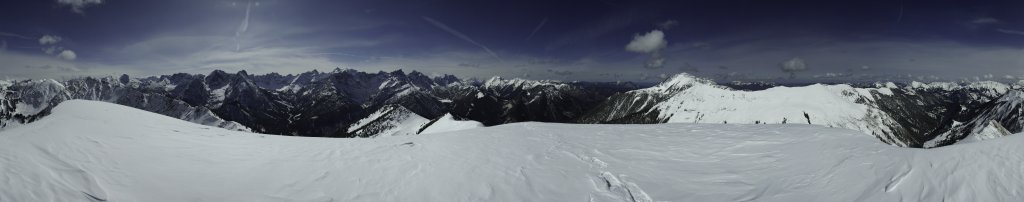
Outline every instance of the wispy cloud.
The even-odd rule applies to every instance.
[[[1024,31],[1015,30],[1003,29],[997,29],[997,31],[1005,34],[1020,35],[1024,35]]]
[[[22,53],[17,51],[4,51],[0,53],[0,61],[5,61],[0,64],[0,69],[3,73],[0,77],[0,79],[15,79],[38,78],[55,78],[77,76],[81,73],[79,68],[75,63],[47,55]]]
[[[546,23],[548,20],[548,18],[544,18],[531,32],[529,36],[525,39],[527,40],[530,40]]]
[[[94,5],[98,5],[103,3],[103,0],[57,0],[58,4],[71,7],[72,11],[76,13],[84,13],[83,9],[89,6]]]
[[[438,21],[428,17],[424,16],[422,18],[436,27],[437,27],[463,40],[475,45],[479,47],[485,51],[496,59],[502,62],[502,60],[497,54],[492,51],[487,47],[477,42],[466,35]]]
[[[984,74],[1021,74],[1024,67],[1024,51],[1015,47],[987,46],[976,46],[947,40],[919,41],[886,40],[872,41],[853,41],[831,40],[824,38],[778,38],[773,39],[711,43],[717,45],[704,49],[692,49],[682,44],[671,46],[664,51],[666,55],[678,58],[686,58],[688,63],[697,66],[713,67],[718,66],[726,66],[730,69],[715,69],[701,72],[707,74],[739,70],[760,78],[785,78],[789,73],[779,71],[778,63],[797,56],[806,62],[807,74],[818,74],[841,71],[852,68],[870,69],[867,73],[877,74],[881,77],[900,74],[931,74],[952,78],[965,75]]]
[[[795,73],[800,71],[804,71],[807,70],[807,66],[803,59],[802,59],[798,57],[793,58],[785,61],[779,64],[779,66],[783,72],[790,74],[790,79],[795,78]]]
[[[11,37],[15,38],[24,39],[30,40],[34,38],[22,35],[11,33],[4,32],[0,32],[0,37]]]
[[[49,35],[45,35],[38,39],[39,44],[42,45],[46,45],[55,44],[61,41],[63,39],[62,38],[58,36]]]
[[[250,18],[251,9],[252,5],[252,1],[249,1],[247,5],[246,6],[245,16],[244,16],[243,20],[236,31],[234,38],[236,47],[234,51],[239,51],[240,49],[240,41],[239,37],[248,30]]]
[[[666,20],[668,21],[658,22],[660,23],[655,23],[655,26],[659,29],[663,30],[667,30],[673,28],[679,24],[679,22],[675,20]]]
[[[980,17],[982,18],[977,18],[971,21],[971,23],[976,24],[990,24],[999,23],[1000,21],[996,19],[988,17]]]

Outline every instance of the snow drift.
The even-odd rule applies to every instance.
[[[924,150],[889,146],[857,131],[811,125],[696,124],[620,125],[592,125],[520,123],[424,135],[387,137],[371,139],[333,139],[263,135],[229,130],[192,123],[127,107],[102,102],[73,100],[60,103],[47,118],[0,132],[0,201],[428,201],[868,201],[1024,201],[1024,148],[1019,146],[1024,139],[1020,134],[977,142]]]

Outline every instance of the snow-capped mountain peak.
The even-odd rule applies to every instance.
[[[369,116],[356,122],[356,123],[349,127],[349,133],[356,137],[380,137],[391,136],[414,135],[418,134],[422,127],[428,124],[431,120],[414,113],[408,109],[404,107],[396,105],[389,105],[383,107]]]
[[[710,80],[687,74],[676,75],[653,87],[638,90],[635,85],[538,80],[491,78],[484,82],[464,82],[453,76],[428,76],[416,71],[399,71],[370,73],[341,69],[327,73],[311,71],[295,75],[268,74],[253,75],[243,71],[228,73],[218,70],[205,75],[178,74],[144,78],[118,77],[82,78],[59,82],[53,80],[5,81],[5,89],[18,90],[24,98],[19,100],[7,99],[0,121],[7,123],[29,122],[45,115],[47,109],[65,100],[74,99],[100,100],[127,105],[199,123],[273,134],[349,137],[360,127],[353,124],[388,106],[399,106],[425,120],[432,121],[449,113],[454,120],[474,120],[489,126],[524,121],[599,123],[652,123],[675,122],[760,124],[803,123],[855,129],[895,145],[917,147],[961,123],[968,123],[984,110],[1000,109],[985,104],[1009,92],[1008,85],[993,82],[953,83],[911,83],[901,87],[894,83],[853,84],[860,87],[843,84],[819,84],[789,87],[770,84],[754,84],[762,87],[746,88],[737,83],[718,85]],[[1020,131],[1014,122],[998,121],[1009,132]],[[994,113],[991,117],[1006,117],[1010,113]],[[974,123],[969,131],[987,126]],[[935,145],[951,144],[961,135],[955,135],[953,141]]]
[[[726,88],[716,84],[710,79],[699,78],[686,73],[680,73],[668,78],[664,81],[653,87],[644,89],[642,90],[649,91],[665,93],[670,93],[689,88],[697,85],[701,85],[708,86],[716,88]]]
[[[519,78],[507,79],[497,76],[496,76],[489,79],[481,85],[483,88],[490,89],[505,89],[509,88],[527,90],[539,87],[564,88],[568,86],[563,83],[555,81],[547,80],[528,80]]]
[[[912,83],[905,88],[900,88],[894,83],[876,83],[873,87],[855,87],[845,84],[815,84],[795,87],[777,86],[761,90],[741,91],[717,85],[711,81],[686,74],[678,74],[653,87],[631,91],[611,98],[581,120],[587,123],[661,123],[666,122],[740,124],[810,124],[852,129],[877,137],[884,142],[898,146],[921,147],[947,129],[961,109],[949,108],[959,102],[970,103],[988,103],[988,98],[1001,95],[1007,90],[1005,85],[988,82],[978,82],[962,85],[955,83]],[[1014,127],[1007,126],[1009,132],[1020,132]],[[945,142],[937,145],[947,145],[953,142]],[[1008,117],[1001,114],[993,117]]]

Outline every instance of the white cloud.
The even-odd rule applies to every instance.
[[[667,21],[656,23],[655,22],[655,26],[662,30],[667,30],[672,28],[678,25],[679,24],[678,21],[674,20],[667,20]]]
[[[47,54],[52,54],[58,53],[56,52],[64,49],[61,47],[50,46],[50,47],[43,48],[43,52],[45,52]]]
[[[654,77],[652,77],[646,73],[641,73],[640,76],[639,80],[643,81],[646,80],[653,78]]]
[[[76,76],[81,73],[79,69],[74,63],[49,56],[37,54],[27,54],[15,51],[5,51],[0,53],[0,61],[5,61],[0,64],[0,72],[3,72],[0,79],[15,79],[38,78],[58,78],[66,76]]]
[[[71,7],[72,11],[76,13],[83,13],[83,9],[88,6],[102,4],[104,0],[57,0],[58,4]]]
[[[820,74],[812,76],[814,78],[837,78],[848,77],[852,76],[852,74],[846,73],[842,73],[828,72],[824,74]]]
[[[346,26],[328,27],[310,27],[295,23],[262,22],[257,25],[259,9],[254,1],[250,16],[250,24],[246,26],[239,39],[245,39],[246,44],[260,44],[238,51],[233,39],[242,21],[241,16],[237,19],[212,19],[174,29],[187,30],[188,35],[178,35],[174,32],[166,32],[162,35],[153,36],[123,46],[119,49],[104,49],[87,53],[88,60],[77,58],[81,50],[68,46],[72,50],[61,55],[64,50],[61,46],[70,41],[70,37],[54,44],[41,45],[35,49],[28,48],[24,51],[15,48],[16,43],[10,43],[12,50],[0,53],[0,79],[6,76],[25,78],[59,78],[65,76],[95,76],[128,74],[133,75],[163,75],[177,73],[207,73],[214,69],[223,69],[227,71],[248,70],[253,73],[262,72],[297,73],[315,69],[328,71],[337,67],[346,68],[358,68],[368,71],[375,71],[391,63],[376,62],[384,57],[363,52],[363,47],[374,47],[401,39],[402,35],[382,35],[364,36],[360,34],[350,34],[346,31],[375,29],[395,22],[360,19],[337,19],[338,24]],[[331,31],[330,37],[338,40],[325,43],[323,38],[307,36]],[[20,38],[11,33],[0,32],[0,40]],[[26,42],[36,44],[41,36],[28,37]],[[482,60],[494,61],[487,54],[478,51]],[[74,74],[57,71],[64,69],[82,69]],[[418,65],[417,60],[402,60],[403,64]],[[229,28],[226,34],[223,29],[208,29],[212,27]],[[438,71],[444,73],[452,73],[456,71]],[[69,60],[73,52],[75,60]],[[386,68],[393,69],[397,66],[393,65]],[[235,9],[241,15],[242,9]],[[340,56],[350,52],[350,56]],[[50,50],[49,54],[41,53]],[[238,4],[245,7],[243,2]]]
[[[668,43],[665,39],[662,31],[658,30],[654,30],[644,35],[635,35],[633,40],[628,44],[627,44],[625,48],[627,51],[643,53],[652,53],[658,51],[667,47]]]
[[[56,56],[59,58],[66,60],[75,60],[77,57],[76,53],[74,51],[68,50],[63,50]]]
[[[645,67],[651,69],[655,69],[664,67],[665,63],[665,58],[660,55],[660,53],[656,53],[649,57],[648,59],[645,63]]]
[[[39,44],[44,45],[56,44],[62,40],[62,38],[58,36],[49,35],[45,35],[38,39]]]
[[[652,69],[658,69],[664,67],[665,60],[660,51],[666,48],[668,44],[667,40],[665,40],[663,31],[658,30],[654,30],[642,35],[637,34],[630,43],[626,45],[625,49],[632,52],[645,53],[649,54],[646,62],[645,63],[645,68]]]
[[[1024,35],[1024,31],[1015,30],[1003,29],[998,29],[996,30],[1002,33],[1016,35]]]
[[[779,65],[783,72],[785,72],[790,74],[790,78],[795,78],[795,72],[807,70],[807,66],[803,59],[796,57],[789,60],[783,62],[779,64]]]
[[[312,29],[291,24],[276,24],[268,22],[259,26],[248,26],[246,31],[240,35],[239,41],[244,38],[247,43],[261,45],[238,49],[237,43],[232,40],[237,32],[226,33],[216,32],[194,35],[180,35],[170,34],[151,37],[131,44],[125,45],[122,49],[92,53],[89,57],[91,64],[80,62],[76,63],[89,69],[93,72],[113,72],[117,74],[126,73],[134,75],[161,75],[177,73],[207,73],[215,69],[230,71],[246,70],[251,73],[298,73],[315,69],[329,71],[337,67],[346,68],[356,68],[352,65],[365,61],[378,60],[383,57],[361,53],[361,47],[372,47],[380,44],[389,43],[395,39],[389,36],[357,37],[345,35],[344,32],[333,36],[346,39],[340,41],[328,43],[315,39],[308,40],[300,38],[292,43],[277,43],[283,38],[294,38],[299,35],[306,36],[310,33],[324,31],[320,29]],[[356,30],[369,29],[379,25],[360,21],[351,27],[341,28],[345,30]],[[222,22],[233,24],[232,29],[241,27],[236,19]],[[251,10],[253,18],[258,10]],[[204,27],[221,26],[212,24]]]
[[[1000,21],[996,19],[987,17],[983,17],[981,18],[977,18],[971,21],[971,23],[978,24],[990,24],[999,23]]]
[[[786,72],[790,72],[806,70],[807,68],[806,64],[803,59],[796,57],[791,59],[790,59],[781,63],[780,66],[782,70]]]
[[[904,41],[900,40],[856,41],[835,40],[828,38],[816,38],[799,37],[795,38],[779,38],[759,40],[724,40],[710,41],[714,46],[704,49],[693,49],[689,45],[679,44],[672,45],[662,53],[669,57],[685,55],[689,64],[701,67],[727,66],[748,73],[757,78],[770,79],[790,76],[788,72],[781,71],[780,59],[788,59],[797,56],[813,60],[805,60],[806,70],[810,75],[842,71],[852,66],[868,66],[870,70],[863,71],[864,77],[859,72],[853,79],[893,78],[898,74],[933,74],[948,78],[960,77],[968,75],[997,74],[995,75],[1020,74],[1024,66],[1024,51],[1018,47],[971,45],[949,40]],[[706,70],[705,74],[712,73]]]

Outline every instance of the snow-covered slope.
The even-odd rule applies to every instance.
[[[970,121],[978,114],[983,114],[990,119],[996,119],[1012,133],[1020,131],[1020,123],[1003,121],[1017,118],[1016,109],[1011,106],[989,107],[1005,94],[1012,94],[1016,91],[1001,83],[988,81],[965,83],[926,83],[914,82],[907,85],[900,85],[893,83],[877,83],[873,85],[853,84],[818,84],[791,87],[781,86],[748,90],[739,90],[716,84],[710,80],[695,77],[684,73],[674,76],[655,86],[614,95],[578,120],[582,123],[708,123],[731,124],[810,124],[857,130],[876,137],[885,143],[905,147],[932,147],[950,145],[966,136],[955,130],[977,133],[986,125],[987,121],[958,125]]]
[[[354,137],[382,137],[391,136],[414,135],[418,134],[422,127],[428,124],[432,120],[423,117],[399,105],[389,105],[383,107],[376,112],[361,120],[349,127],[349,132]]]
[[[735,123],[803,123],[814,124],[855,129],[882,133],[889,129],[882,127],[873,129],[870,124],[880,124],[893,121],[888,117],[879,117],[880,112],[871,108],[866,102],[872,101],[871,90],[863,90],[854,88],[847,85],[826,85],[816,84],[803,87],[777,87],[759,91],[736,91],[710,85],[695,85],[673,96],[658,106],[664,118],[671,122],[685,123],[689,122],[708,123],[719,123],[731,121]]]
[[[802,123],[852,129],[875,135],[887,143],[903,146],[907,146],[906,141],[896,136],[894,131],[899,130],[899,124],[890,116],[877,107],[875,95],[893,95],[890,88],[857,88],[847,85],[827,85],[817,84],[799,87],[786,87],[782,86],[756,91],[740,91],[717,85],[709,80],[694,77],[685,73],[677,75],[654,87],[628,92],[629,96],[611,102],[618,102],[605,107],[606,114],[595,122],[610,122],[639,113],[659,122],[678,123],[712,123],[769,124]]]
[[[451,114],[445,114],[445,115],[432,121],[423,128],[418,134],[428,134],[446,132],[484,127],[482,123],[476,121],[468,120],[455,120]]]
[[[960,141],[957,142],[957,144],[962,144],[987,140],[994,139],[1006,136],[1012,134],[998,122],[994,120],[990,120],[985,127],[974,133],[968,135]]]
[[[711,124],[603,125],[520,123],[428,135],[362,139],[332,139],[260,135],[205,126],[109,103],[72,100],[57,106],[50,117],[0,133],[0,201],[447,201],[1024,201],[1024,156],[1020,156],[1024,135],[1018,134],[993,140],[926,150],[892,147],[855,131],[810,125],[733,125]]]

